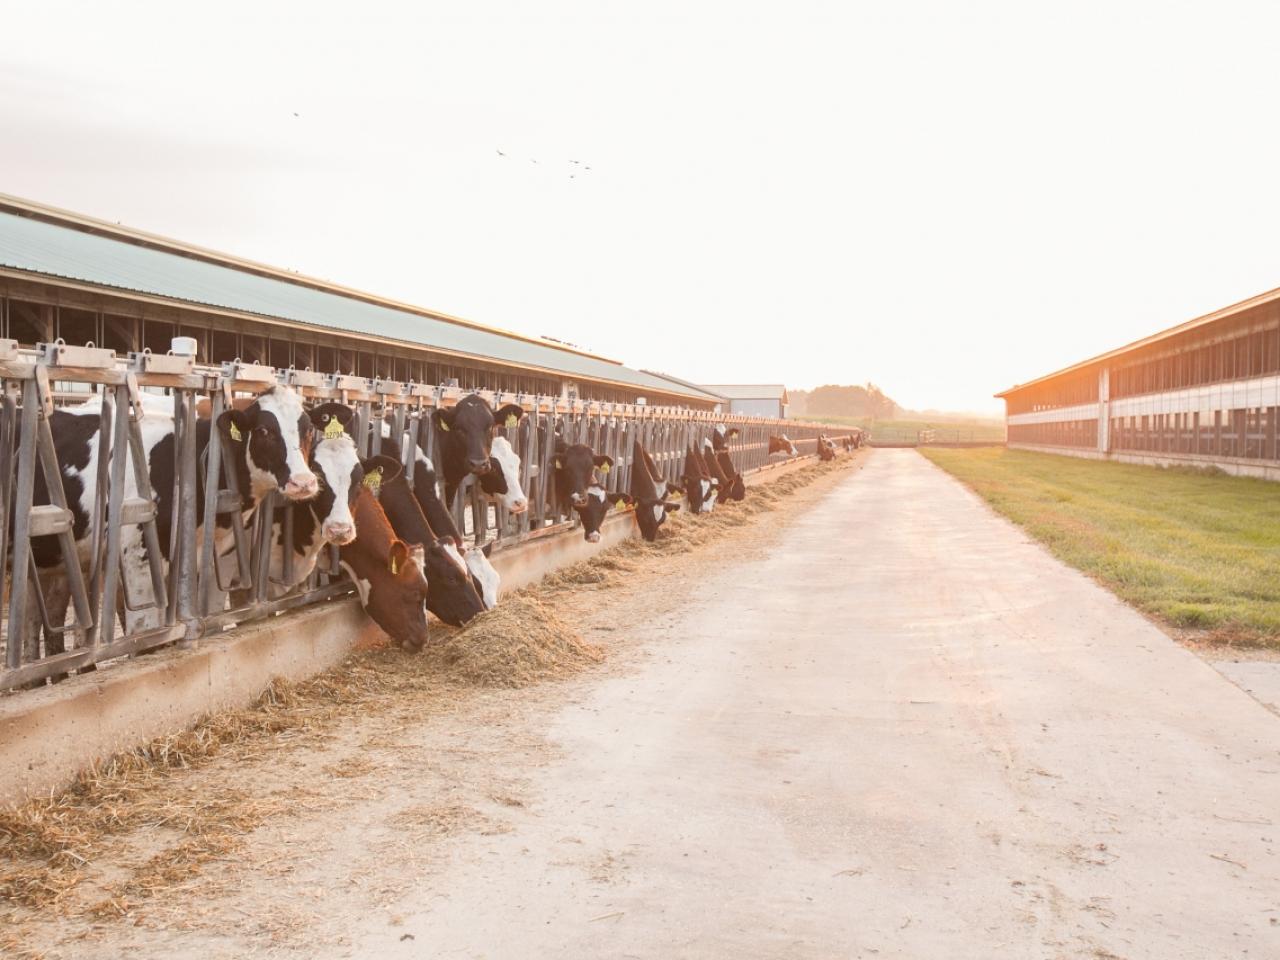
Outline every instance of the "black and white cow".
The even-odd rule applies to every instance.
[[[636,508],[635,514],[643,538],[647,541],[655,541],[659,526],[665,522],[667,514],[679,510],[681,505],[667,500],[668,493],[673,492],[672,485],[662,478],[656,466],[640,441],[634,442],[630,493]]]
[[[484,398],[473,394],[463,397],[453,408],[440,408],[434,411],[433,419],[438,432],[439,457],[445,481],[445,503],[452,506],[458,489],[468,473],[482,477],[493,469],[494,426],[515,426],[524,415],[524,410],[518,404],[507,404],[495,411]]]
[[[712,444],[713,450],[718,453],[722,451],[728,451],[728,439],[737,439],[740,435],[740,430],[736,427],[727,427],[723,424],[717,424],[713,429],[710,437]]]
[[[631,497],[624,493],[609,493],[597,479],[597,472],[606,475],[613,465],[613,459],[605,455],[596,455],[589,446],[582,444],[567,445],[559,440],[553,456],[554,479],[557,511],[566,516],[572,511],[577,514],[583,526],[584,538],[591,543],[599,542],[601,536],[599,531],[604,518],[612,508],[631,504]]]
[[[290,577],[285,578],[285,525],[279,516],[275,520],[270,572],[270,591],[273,597],[279,597],[307,579],[315,569],[322,550],[330,544],[347,545],[357,534],[352,508],[365,472],[351,431],[356,417],[352,409],[340,403],[325,403],[308,410],[309,418],[318,433],[310,458],[310,465],[319,480],[317,496],[311,500],[293,507]]]
[[[686,450],[683,476],[685,496],[692,514],[713,513],[719,492],[717,483],[710,474],[703,458],[695,446],[691,445]]]
[[[745,484],[741,475],[734,468],[727,449],[715,450],[713,440],[708,438],[704,441],[703,458],[706,462],[708,471],[717,484],[720,502],[742,501],[745,497]]]
[[[317,495],[318,481],[309,464],[313,427],[297,393],[287,386],[277,386],[255,398],[243,400],[219,417],[216,428],[228,438],[231,456],[223,465],[223,474],[234,470],[242,497],[240,522],[247,522],[266,493],[278,491],[291,501],[305,501]],[[73,530],[82,567],[88,563],[88,534],[94,525],[102,401],[99,395],[80,405],[53,411],[50,422],[64,492],[73,517]],[[146,395],[138,423],[153,497],[157,505],[156,524],[163,561],[168,561],[174,515],[175,429],[171,399]],[[139,526],[122,529],[121,557],[124,580],[131,598],[144,599],[149,595],[151,581]],[[52,574],[62,570],[62,557],[55,537],[37,537],[31,542],[37,566]],[[196,419],[196,453],[202,462],[215,426],[204,415]],[[232,516],[220,516],[214,542],[219,554],[230,545]],[[37,471],[33,505],[49,504],[48,489],[41,471]],[[154,610],[137,615],[125,614],[129,629],[153,625]],[[125,498],[137,498],[138,491],[133,469],[126,469]],[[197,471],[197,503],[203,504],[204,473]],[[50,640],[47,645],[52,653],[61,641]]]

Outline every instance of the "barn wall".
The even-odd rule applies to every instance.
[[[782,419],[785,415],[784,405],[778,399],[761,398],[759,399],[733,399],[729,400],[731,413],[740,415],[764,417]]]

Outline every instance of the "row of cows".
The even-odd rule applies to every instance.
[[[234,562],[233,522],[248,526],[262,501],[275,491],[296,505],[289,537],[279,520],[270,534],[270,590],[280,597],[311,576],[329,545],[337,545],[341,566],[356,586],[364,611],[399,645],[417,651],[427,640],[428,612],[447,624],[461,625],[497,603],[499,576],[489,561],[489,547],[467,546],[449,507],[470,474],[491,501],[518,515],[529,507],[520,483],[520,457],[496,428],[516,426],[526,413],[514,403],[495,409],[478,394],[465,397],[452,407],[433,410],[444,496],[440,496],[435,464],[416,446],[408,470],[397,457],[360,457],[355,410],[331,401],[306,408],[300,395],[290,387],[278,386],[254,398],[242,400],[213,420],[207,402],[197,408],[196,452],[202,463],[215,435],[225,452],[219,489],[233,471],[241,497],[239,514],[219,514],[213,535],[216,563]],[[745,497],[743,478],[735,468],[727,444],[739,431],[720,425],[700,444],[687,447],[681,483],[664,479],[644,445],[634,442],[630,485],[626,491],[608,491],[604,479],[615,463],[584,444],[569,444],[557,437],[553,460],[555,509],[564,517],[576,517],[588,542],[599,542],[602,523],[610,510],[633,508],[642,537],[652,540],[682,494],[691,513],[702,513]],[[103,401],[98,399],[52,412],[50,424],[81,566],[88,565],[88,541],[102,497],[94,495]],[[148,476],[143,490],[154,500],[158,548],[166,570],[175,541],[175,422],[170,398],[145,399],[139,423]],[[116,606],[127,632],[155,625],[156,606],[145,602],[156,581],[142,524],[122,530],[122,596]],[[48,589],[64,564],[56,537],[34,537],[33,558]],[[769,437],[769,454],[799,455],[796,445],[784,435]],[[39,623],[27,630],[25,660],[37,658]],[[33,504],[50,503],[43,475],[37,470]],[[45,655],[61,651],[61,637],[45,633]],[[823,436],[817,448],[824,460],[834,455],[835,443]],[[126,473],[126,497],[138,497],[138,478]],[[204,477],[198,477],[197,502],[204,502]],[[859,444],[862,437],[839,440],[846,450]]]

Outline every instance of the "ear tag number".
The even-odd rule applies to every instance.
[[[378,467],[368,472],[365,476],[363,482],[364,486],[369,489],[375,498],[379,497],[382,478],[382,468]]]
[[[330,417],[323,431],[323,435],[324,439],[329,440],[341,438],[345,432],[341,422],[335,417]]]
[[[229,434],[232,440],[236,442],[240,442],[244,439],[242,433],[235,423],[231,421],[229,429]]]
[[[505,428],[512,428],[518,425],[518,417],[514,414],[509,414],[505,420]]]

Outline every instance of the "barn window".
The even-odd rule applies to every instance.
[[[115,351],[119,355],[124,355],[136,348],[137,338],[137,322],[134,318],[108,314],[104,314],[103,319],[103,338],[102,347]]]
[[[143,331],[142,344],[144,349],[148,349],[155,354],[165,354],[170,351],[173,338],[178,334],[176,324],[169,322],[145,319],[143,323]]]
[[[219,329],[214,329],[211,334],[210,348],[208,357],[210,362],[214,364],[220,364],[232,361],[241,356],[239,344],[239,335],[234,331]]]
[[[100,344],[101,338],[98,327],[98,317],[95,312],[76,308],[60,307],[57,312],[58,328],[57,336],[62,338],[69,345],[83,346],[92,343],[96,346]]]
[[[268,340],[268,364],[278,369],[286,369],[293,364],[292,353],[292,344],[283,331],[279,331]]]
[[[7,337],[16,340],[23,346],[32,347],[41,342],[48,342],[52,340],[52,308],[43,305],[17,300],[9,300]]]

